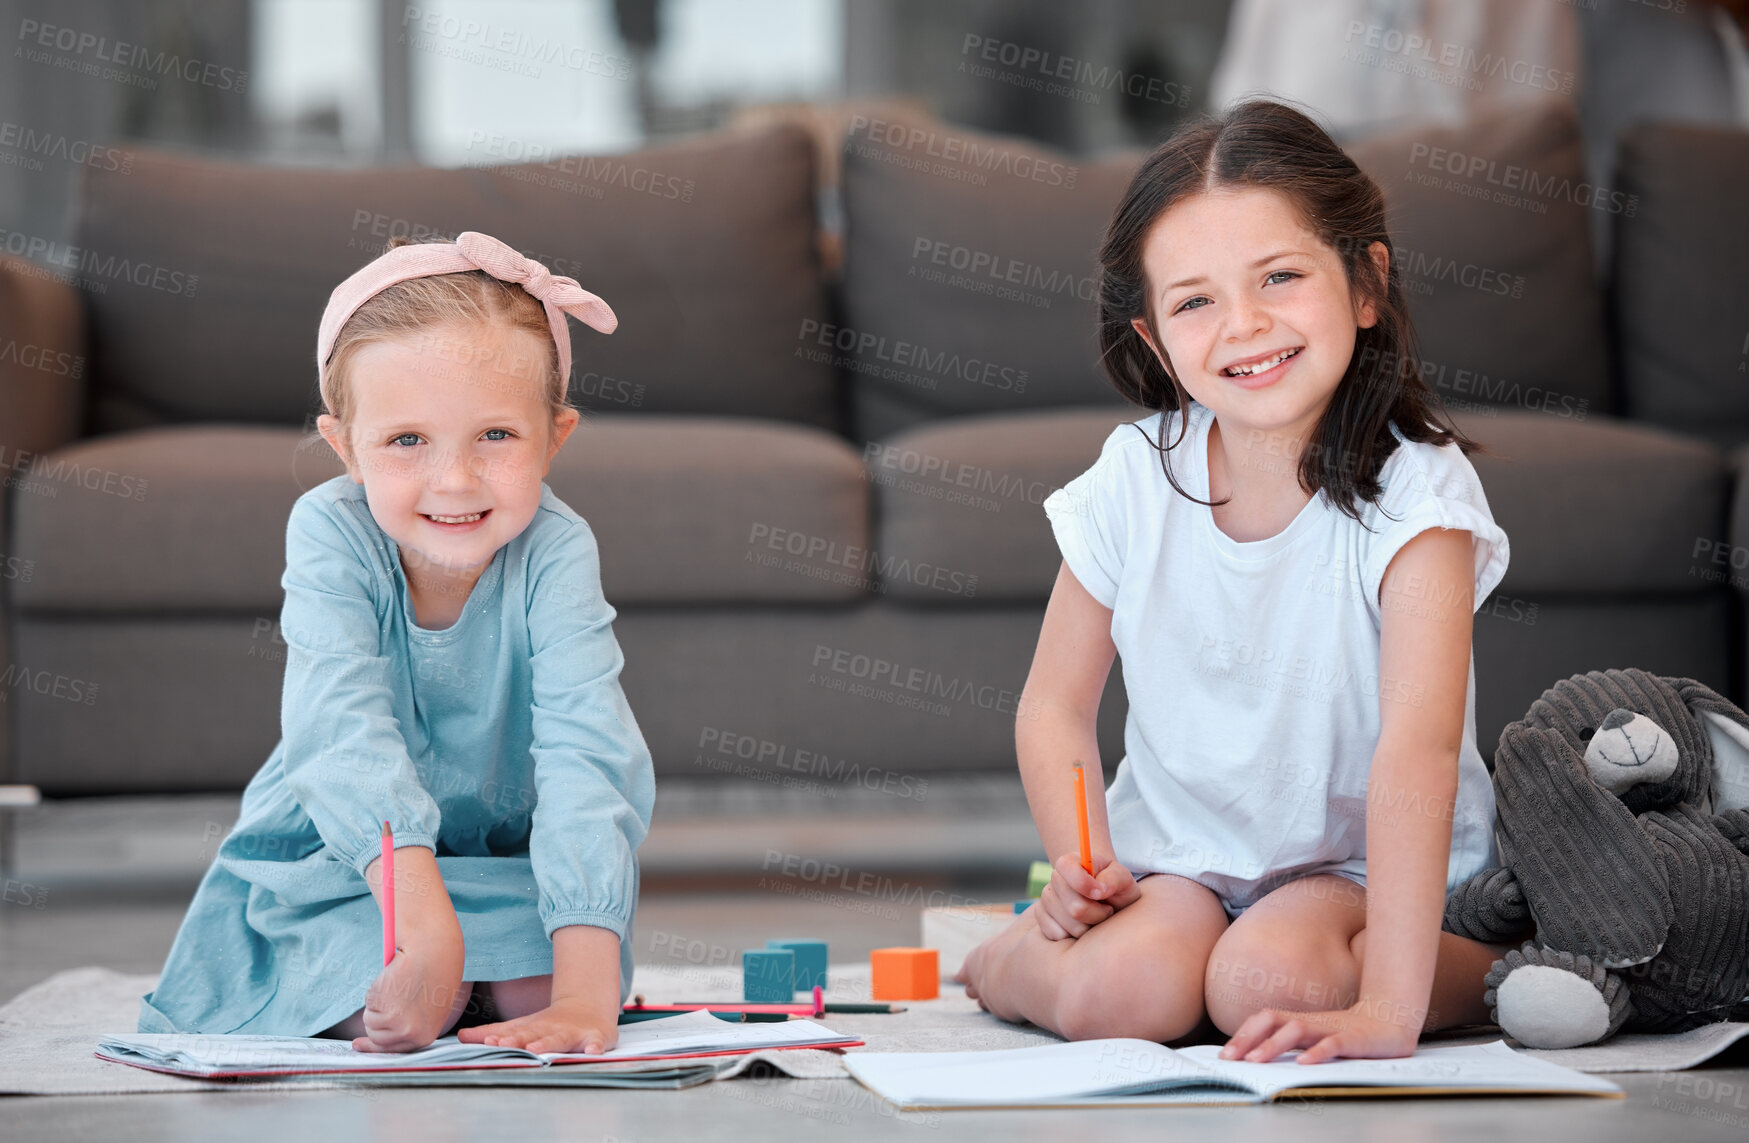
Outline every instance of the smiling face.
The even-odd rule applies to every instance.
[[[434,326],[408,337],[368,343],[355,351],[347,372],[351,417],[347,427],[328,414],[318,418],[318,428],[342,457],[354,482],[362,484],[373,518],[401,549],[403,569],[416,592],[466,594],[498,549],[521,533],[534,517],[550,461],[579,419],[573,408],[554,420],[543,380],[549,347],[530,332],[501,324],[485,325]]]
[[[1338,253],[1311,231],[1286,195],[1266,188],[1242,187],[1204,191],[1181,201],[1162,214],[1149,229],[1141,254],[1148,287],[1147,303],[1159,341],[1140,318],[1133,324],[1190,396],[1214,412],[1228,439],[1247,429],[1305,439],[1328,404],[1348,366],[1359,329],[1377,321],[1372,305],[1354,300]],[[1375,263],[1384,256],[1384,245],[1374,243]]]

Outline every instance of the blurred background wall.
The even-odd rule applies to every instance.
[[[854,0],[351,0],[2,0],[0,27],[14,44],[0,73],[0,114],[18,131],[65,142],[0,141],[0,217],[8,228],[57,241],[66,231],[69,184],[79,164],[58,156],[127,140],[275,163],[472,165],[515,161],[537,147],[551,153],[615,150],[720,126],[738,109],[762,103],[903,95],[955,123],[1033,137],[1071,151],[1150,142],[1204,100],[1228,17],[1226,0]],[[1155,80],[1134,94],[1091,86],[1081,99],[1067,98],[973,74],[985,44],[1095,63]]]
[[[1460,119],[1486,106],[1551,97],[1574,99],[1584,116],[1593,181],[1607,183],[1615,138],[1629,121],[1648,117],[1699,123],[1749,122],[1749,67],[1742,44],[1743,0],[965,0],[353,0],[0,0],[0,27],[13,45],[0,72],[0,220],[7,229],[53,241],[66,233],[68,188],[82,152],[127,140],[287,164],[417,163],[450,167],[513,161],[537,148],[549,153],[620,150],[718,126],[749,105],[898,97],[953,123],[1024,136],[1079,154],[1154,143],[1186,116],[1262,87],[1309,103],[1346,139],[1407,121]],[[1049,91],[1053,66],[1076,80]]]

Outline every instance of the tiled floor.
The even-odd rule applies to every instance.
[[[1456,1140],[1537,1139],[1540,1143],[1749,1138],[1749,1053],[1740,1050],[1721,1065],[1675,1075],[1620,1076],[1627,1100],[1493,1099],[1331,1101],[1267,1108],[897,1114],[851,1081],[732,1081],[683,1092],[419,1090],[289,1095],[202,1093],[125,1097],[16,1098],[0,1103],[0,1138],[175,1140],[447,1140],[575,1138],[604,1143],[668,1139],[999,1138],[1009,1143],[1096,1135],[1102,1142],[1127,1139]],[[676,795],[658,806],[636,936],[639,962],[734,963],[735,953],[775,935],[819,934],[831,942],[835,960],[859,957],[875,946],[916,942],[922,902],[1006,899],[1037,843],[1013,789],[963,790],[923,812],[899,813],[877,805],[803,817],[774,813],[769,798],[733,805]],[[156,972],[170,944],[194,881],[234,813],[234,798],[93,802],[34,810],[20,823],[17,860],[0,911],[0,1001],[63,968],[96,963],[128,972]],[[788,854],[808,856],[873,878],[771,879]]]

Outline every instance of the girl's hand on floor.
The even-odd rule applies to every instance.
[[[1404,1006],[1363,1000],[1347,1010],[1296,1012],[1265,1008],[1247,1018],[1219,1053],[1219,1059],[1269,1062],[1284,1052],[1300,1047],[1299,1064],[1314,1064],[1337,1057],[1360,1058],[1397,1058],[1414,1054],[1422,1021],[1409,1018],[1424,1015]]]
[[[1095,856],[1094,861],[1097,876],[1089,874],[1080,864],[1078,854],[1065,854],[1055,862],[1052,876],[1040,898],[1038,923],[1041,934],[1053,941],[1080,937],[1091,927],[1107,919],[1116,911],[1140,898],[1140,890],[1128,868],[1108,857]]]
[[[463,1042],[523,1048],[528,1051],[597,1054],[612,1049],[618,1042],[618,1010],[605,1013],[594,1010],[595,1006],[577,999],[556,999],[548,1008],[517,1019],[460,1029],[456,1035]]]

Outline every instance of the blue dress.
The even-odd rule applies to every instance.
[[[280,742],[243,792],[240,816],[199,885],[155,989],[142,998],[138,1031],[313,1036],[359,1009],[382,964],[381,915],[362,873],[380,853],[381,822],[390,822],[396,845],[432,848],[465,940],[464,981],[492,981],[548,974],[553,968],[551,933],[581,923],[618,934],[622,999],[631,983],[631,928],[638,888],[637,848],[647,832],[655,787],[650,755],[618,680],[624,660],[610,625],[616,614],[601,592],[597,547],[590,527],[546,486],[529,527],[495,553],[453,626],[434,631],[417,626],[397,545],[372,517],[362,487],[344,473],[300,495],[289,517],[281,631],[286,647]]]

